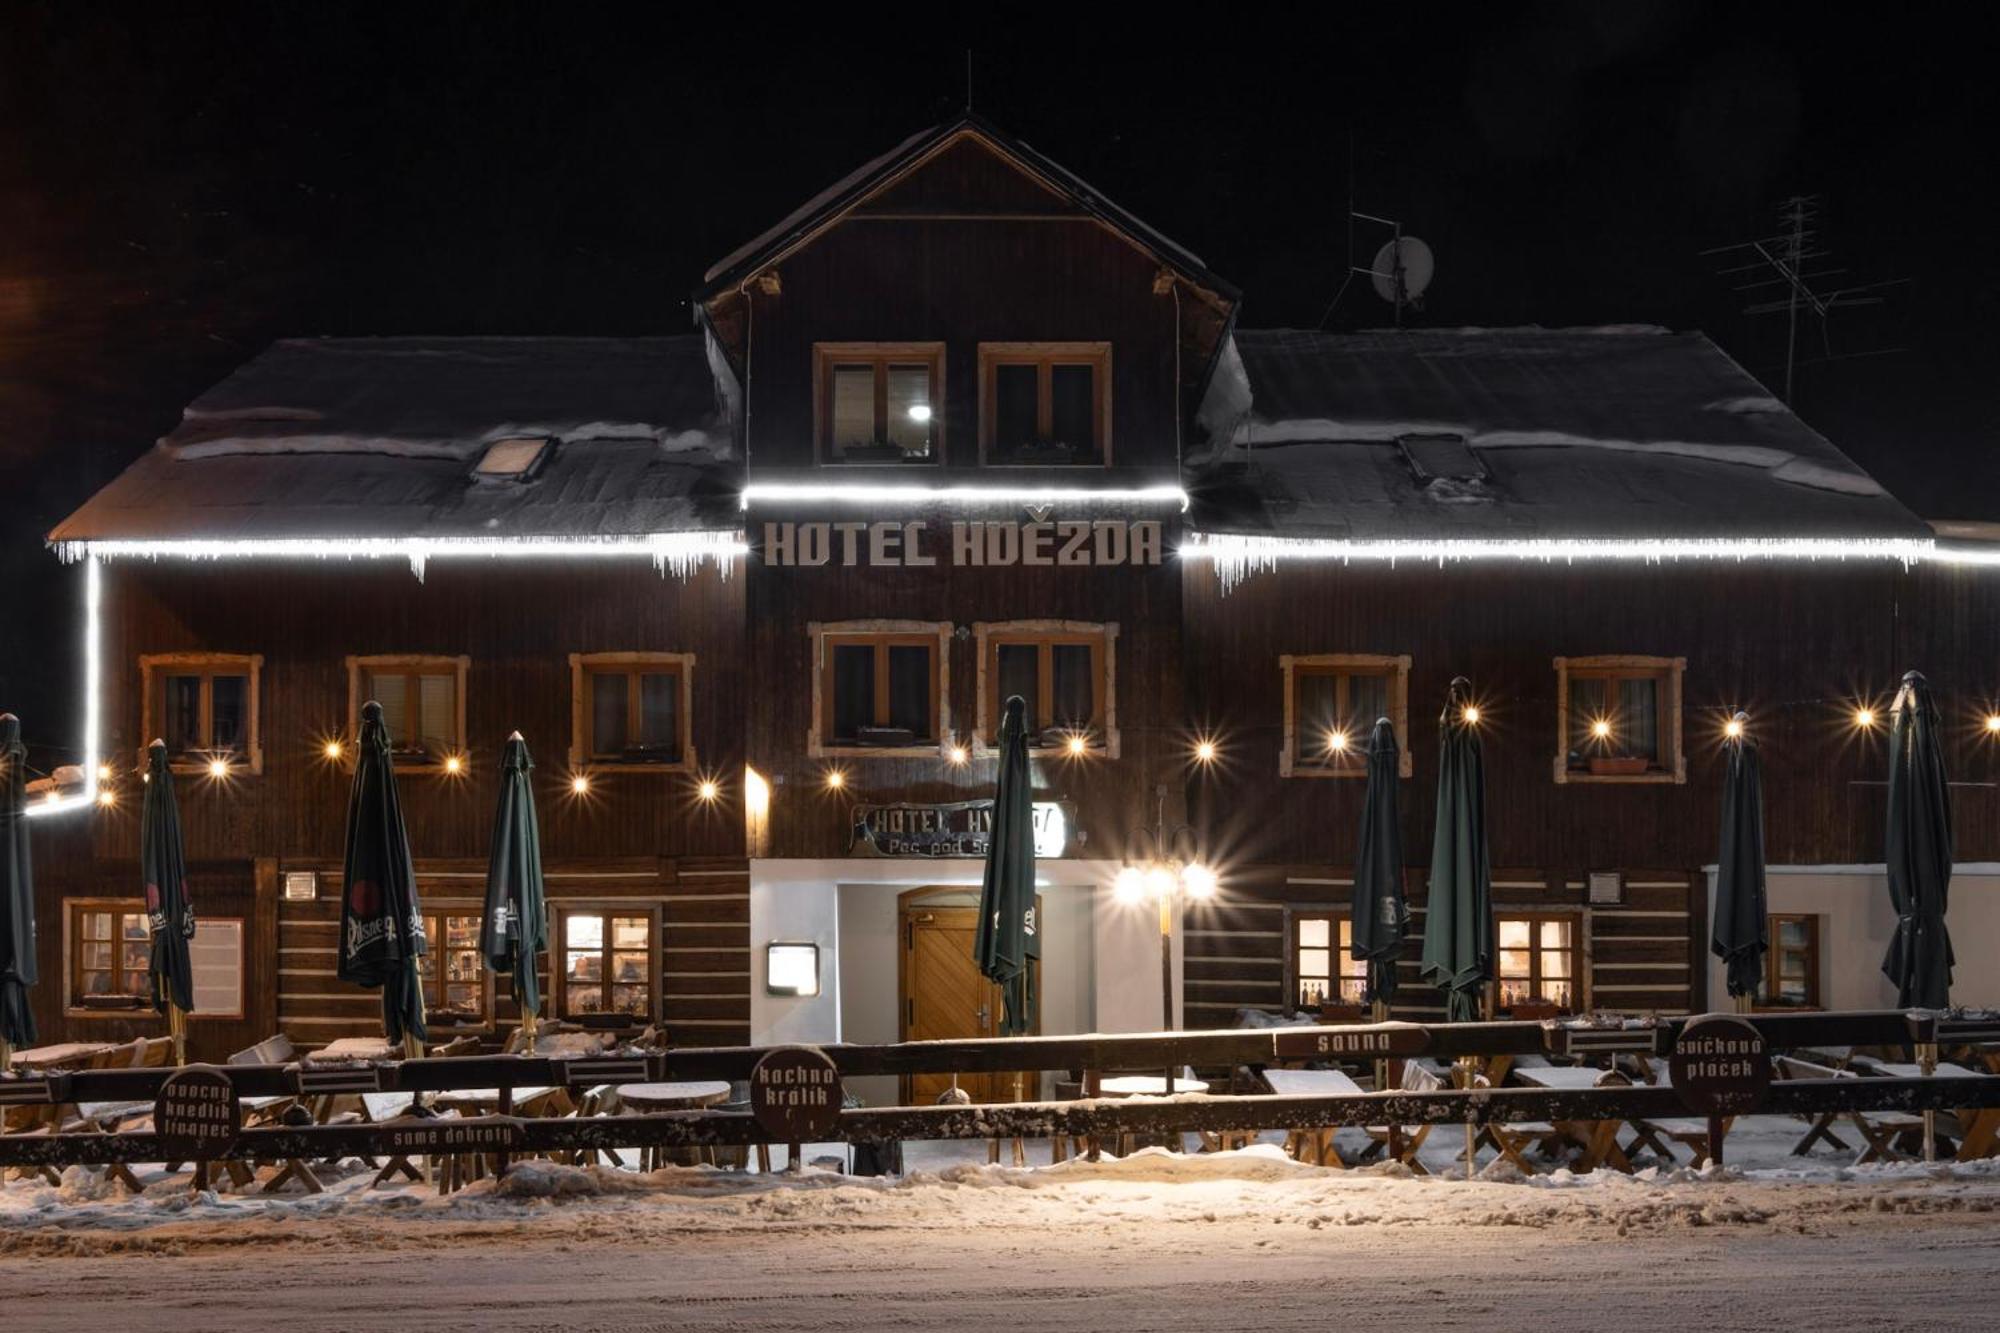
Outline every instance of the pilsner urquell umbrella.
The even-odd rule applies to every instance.
[[[1035,866],[1025,702],[1018,695],[1007,699],[999,735],[999,763],[992,820],[974,948],[979,971],[1001,988],[1005,997],[1001,1034],[1014,1036],[1028,1029],[1032,1007],[1032,962],[1041,952],[1035,912]]]
[[[512,994],[519,1007],[525,1049],[532,1053],[541,1004],[536,956],[546,947],[546,899],[537,815],[528,775],[533,763],[520,732],[510,735],[503,754],[501,791],[493,831],[480,949],[492,971],[510,976]]]
[[[28,995],[38,979],[32,876],[25,808],[26,765],[18,718],[11,714],[0,715],[0,1072],[10,1067],[14,1048],[34,1045],[37,1033]]]
[[[1356,848],[1352,891],[1350,957],[1367,963],[1364,1002],[1375,1007],[1377,1019],[1384,1017],[1397,989],[1398,964],[1409,916],[1403,881],[1404,868],[1399,810],[1400,752],[1390,719],[1382,718],[1376,721],[1369,752],[1364,805]]]
[[[1756,747],[1747,735],[1747,715],[1736,713],[1725,744],[1726,768],[1722,799],[1720,844],[1711,946],[1713,953],[1725,961],[1728,993],[1737,999],[1738,1010],[1747,1009],[1761,981],[1768,947],[1765,847],[1760,765]]]
[[[396,790],[381,705],[372,700],[364,705],[358,756],[347,817],[342,916],[337,973],[340,979],[382,989],[385,1036],[412,1057],[420,1055],[426,1031],[418,958],[428,952],[405,828]]]
[[[1485,822],[1483,761],[1470,682],[1461,676],[1452,680],[1440,722],[1442,739],[1422,962],[1424,980],[1446,992],[1448,1019],[1455,1022],[1475,1021],[1479,1016],[1481,994],[1493,975],[1494,941],[1490,871]]]
[[[197,927],[187,882],[183,841],[167,748],[163,740],[155,739],[148,750],[148,777],[143,798],[141,822],[141,864],[150,934],[150,979],[154,1009],[167,1014],[177,1065],[186,1062],[186,1018],[192,1007],[192,973],[188,945]]]
[[[1892,711],[1885,856],[1889,891],[1898,920],[1882,969],[1896,985],[1900,1007],[1947,1008],[1954,957],[1945,921],[1948,888],[1953,866],[1953,838],[1949,794],[1940,743],[1938,712],[1922,674],[1907,672]]]

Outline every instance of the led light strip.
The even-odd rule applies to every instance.
[[[749,550],[740,532],[689,532],[610,537],[398,538],[355,537],[138,540],[97,540],[57,543],[57,555],[64,560],[118,558],[216,560],[245,559],[406,559],[420,580],[429,560],[437,558],[595,558],[646,556],[662,574],[670,572],[685,579],[708,560],[727,578],[733,559]]]
[[[1177,484],[1121,488],[968,486],[901,484],[831,483],[755,483],[744,486],[740,504],[746,510],[758,502],[813,502],[878,505],[886,501],[985,504],[1080,502],[1172,504],[1185,511],[1189,495]]]
[[[98,559],[86,557],[84,561],[84,727],[83,756],[84,788],[79,794],[56,799],[31,802],[25,811],[29,817],[44,817],[92,807],[97,800],[101,706],[101,567]]]

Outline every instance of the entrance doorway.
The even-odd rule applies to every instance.
[[[1004,1002],[1001,989],[979,973],[973,954],[978,914],[978,890],[959,886],[933,886],[906,891],[898,898],[899,962],[899,1038],[906,1041],[975,1038],[998,1036]],[[959,1074],[957,1085],[976,1102],[1018,1101],[1033,1091],[1038,1075],[1003,1073]],[[901,1099],[906,1105],[929,1105],[953,1085],[949,1074],[913,1074],[902,1078]],[[1040,1033],[1040,961],[1032,963],[1030,1033]]]

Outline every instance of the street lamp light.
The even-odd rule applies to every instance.
[[[1135,906],[1150,898],[1157,903],[1161,953],[1162,1029],[1174,1030],[1172,955],[1173,924],[1184,900],[1206,901],[1214,897],[1220,885],[1215,871],[1198,858],[1193,828],[1184,824],[1169,832],[1164,827],[1166,786],[1157,787],[1158,813],[1153,826],[1135,832],[1113,886],[1115,900]],[[1165,1072],[1165,1092],[1172,1095],[1176,1070],[1170,1065]]]

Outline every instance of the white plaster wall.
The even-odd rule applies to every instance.
[[[1770,912],[1821,916],[1822,986],[1827,1007],[1838,1009],[1894,1008],[1897,995],[1880,968],[1895,926],[1883,866],[1837,866],[1833,867],[1770,867],[1767,873],[1767,899]],[[1957,958],[1951,995],[1955,1004],[2000,1005],[2000,866],[1983,864],[1960,868],[1953,875],[1947,921]],[[1728,1008],[1726,980],[1720,960],[1709,954],[1709,993],[1712,1008]],[[1709,868],[1710,909],[1713,920],[1715,873]]]

